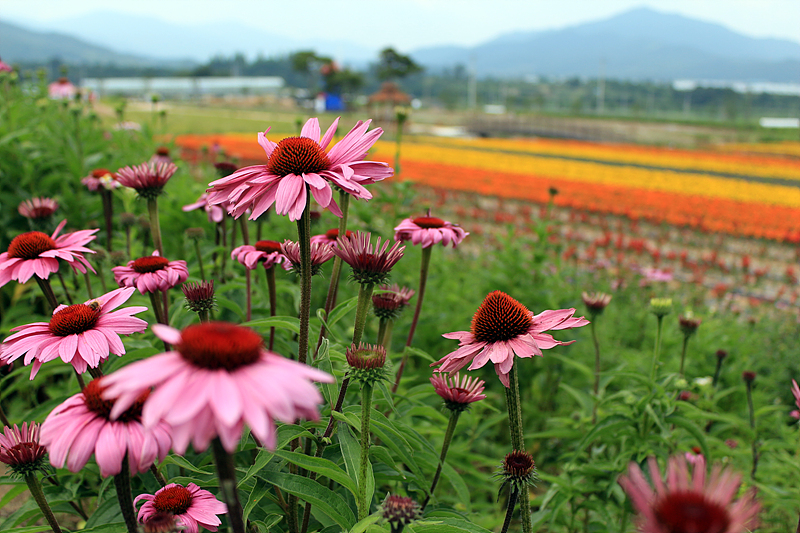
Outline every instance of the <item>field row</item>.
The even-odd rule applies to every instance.
[[[655,154],[648,164],[664,163],[668,149],[611,146],[565,141],[534,141],[485,139],[470,141],[476,148],[470,150],[467,141],[437,140],[408,142],[403,146],[400,178],[440,188],[546,203],[549,199],[548,188],[555,187],[559,192],[554,203],[565,207],[644,219],[657,223],[694,227],[702,230],[783,241],[800,242],[800,187],[722,177],[678,168],[674,171],[621,165],[588,160],[606,149],[606,161],[612,153],[619,153],[618,163],[631,160],[638,153],[641,158]],[[230,134],[226,135],[189,135],[177,137],[176,143],[190,154],[200,156],[205,152],[221,152],[248,164],[265,161],[265,154],[255,141],[255,135]],[[583,161],[538,156],[508,147],[529,145],[551,146],[561,154],[588,159]],[[394,145],[385,142],[378,144],[372,157],[391,163],[394,155]],[[788,179],[800,166],[792,161],[775,158],[787,171],[781,178]],[[701,153],[710,160],[714,153]]]

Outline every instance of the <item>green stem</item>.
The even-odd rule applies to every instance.
[[[595,368],[594,393],[594,402],[592,416],[592,425],[596,424],[597,416],[597,410],[599,402],[600,365],[600,348],[596,333],[595,326],[596,319],[591,321],[591,330],[595,351]]]
[[[0,421],[3,425],[4,426],[11,427],[11,424],[6,415],[0,404]]]
[[[308,349],[310,314],[311,298],[312,269],[310,253],[310,197],[309,186],[305,184],[306,190],[306,204],[301,217],[297,222],[298,232],[298,242],[300,247],[301,265],[300,273],[301,279],[300,328],[298,343],[298,359],[299,363],[305,363],[308,355]]]
[[[417,296],[417,301],[413,318],[406,344],[406,347],[411,346],[420,315],[424,297],[428,274],[432,250],[433,246],[422,249],[419,288]],[[395,382],[392,388],[393,393],[397,391],[408,357],[408,350],[404,350],[404,353],[396,375]]]
[[[202,322],[208,322],[209,320],[209,312],[206,308],[202,310],[198,311],[199,320]]]
[[[324,316],[327,321],[328,315],[335,306],[342,265],[342,259],[336,255],[333,265],[324,310]],[[348,216],[350,195],[343,190],[339,190],[339,206],[342,212],[342,216],[339,222],[339,236],[346,236],[346,231]],[[317,344],[314,355],[315,359],[326,333],[324,324],[320,330]]]
[[[751,477],[754,481],[755,479],[758,462],[757,435],[754,406],[752,396],[752,380],[746,380],[747,401],[748,405],[750,426],[753,433],[753,438],[751,446],[752,458],[752,464]]]
[[[361,392],[361,437],[360,442],[361,448],[358,484],[359,497],[358,500],[358,521],[362,520],[369,515],[369,503],[367,500],[367,473],[369,461],[370,429],[371,408],[373,388],[371,384],[364,383]]]
[[[94,298],[91,283],[89,271],[87,270],[88,271],[84,274],[87,291],[87,293],[89,297],[89,299],[93,299]]]
[[[252,284],[251,279],[251,270],[245,266],[246,295],[246,320],[247,322],[251,321],[252,315],[252,305],[251,288]]]
[[[159,253],[161,257],[164,257],[164,253],[161,235],[158,211],[157,197],[147,199],[148,212],[150,221],[150,232],[153,239],[154,247]]]
[[[517,490],[515,485],[512,484],[509,493],[505,518],[501,529],[501,533],[505,533],[508,531],[512,517],[514,508],[516,503],[519,491]]]
[[[658,365],[659,359],[659,355],[661,342],[662,326],[663,316],[657,316],[657,329],[654,349],[654,353],[650,376],[651,381],[655,380],[656,373],[656,369]]]
[[[57,275],[60,281],[60,283],[64,291],[66,301],[67,301],[69,305],[73,305],[73,302],[65,281],[60,271],[57,274]]]
[[[50,527],[54,533],[61,533],[60,527],[46,499],[40,482],[35,472],[29,472],[24,476],[30,492],[43,514]]]
[[[460,410],[451,410],[451,414],[444,438],[438,466],[432,482],[430,490],[421,506],[421,509],[423,512],[434,492],[439,480],[450,444],[461,412]]]
[[[689,335],[684,335],[682,350],[680,366],[679,374],[682,379],[684,376],[684,369],[685,355],[686,357]]]
[[[510,387],[506,388],[506,396],[510,427],[512,446],[514,450],[524,451],[524,433],[517,371],[515,362],[510,371],[509,376]],[[528,491],[526,489],[520,491],[519,496],[522,529],[524,533],[532,533],[531,515]]]
[[[276,290],[275,269],[273,265],[272,267],[265,269],[268,286],[270,305],[270,316],[273,317],[277,315],[277,295]],[[275,327],[270,327],[269,350],[272,351],[274,345]]]
[[[101,185],[100,190],[102,200],[104,215],[104,220],[106,228],[106,248],[108,252],[112,252],[113,212],[113,199],[111,191],[102,186]]]
[[[120,473],[114,476],[114,481],[118,500],[127,529],[128,533],[138,533],[137,518],[133,505],[130,480],[129,460],[127,454],[123,459]]]
[[[385,348],[384,339],[386,332],[387,324],[390,320],[386,318],[380,318],[379,322],[379,326],[377,336],[377,343]]]
[[[360,286],[356,311],[354,330],[352,343],[356,346],[361,342],[371,302],[371,298],[374,288],[374,283],[365,283]]]
[[[37,282],[45,297],[50,307],[51,314],[59,305],[51,285],[48,279],[42,279],[35,275],[33,277]]]
[[[194,245],[199,267],[201,279],[204,281],[206,280],[204,271],[204,267],[202,257],[199,241],[199,239],[194,239]]]
[[[227,452],[223,446],[219,438],[215,437],[212,441],[212,447],[214,456],[223,499],[227,506],[228,510],[228,518],[231,529],[235,533],[245,533],[245,526],[243,516],[243,510],[238,496],[236,473],[232,455]]]
[[[168,325],[163,315],[164,310],[163,309],[162,304],[159,300],[159,291],[148,293],[154,313],[156,317],[156,322],[161,324]],[[164,345],[166,351],[171,351],[170,345],[165,340]]]
[[[714,376],[713,378],[712,387],[716,387],[719,380],[721,374],[721,370],[723,362],[723,358],[719,357],[717,357],[717,362]]]

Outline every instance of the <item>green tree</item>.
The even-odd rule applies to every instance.
[[[382,81],[386,81],[400,79],[416,73],[422,72],[424,68],[419,65],[409,56],[401,54],[389,46],[380,52],[378,64],[376,68],[376,76]]]

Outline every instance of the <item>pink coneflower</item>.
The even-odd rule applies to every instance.
[[[222,523],[217,516],[228,512],[225,504],[214,497],[212,493],[199,487],[193,483],[189,483],[187,487],[174,483],[170,483],[156,492],[154,495],[144,494],[137,496],[134,500],[134,507],[141,501],[145,501],[144,505],[138,510],[138,520],[145,524],[157,516],[163,514],[174,515],[187,533],[198,533],[200,526],[214,533]]]
[[[210,203],[219,204],[230,201],[233,207],[229,212],[238,219],[248,208],[253,210],[249,219],[256,219],[274,203],[278,214],[288,215],[291,221],[299,220],[305,209],[308,188],[318,203],[338,216],[343,216],[332,196],[331,183],[357,198],[369,199],[373,196],[364,186],[390,177],[393,173],[392,168],[382,162],[364,161],[364,157],[383,132],[380,127],[368,132],[370,121],[360,122],[333,147],[326,151],[338,126],[338,117],[321,138],[318,118],[311,118],[303,127],[299,137],[288,137],[277,143],[268,140],[265,135],[269,130],[258,134],[258,141],[269,157],[267,164],[242,168],[229,176],[210,183]]]
[[[413,245],[421,245],[424,249],[440,243],[445,247],[450,243],[454,248],[469,234],[459,226],[439,218],[428,215],[421,217],[404,219],[395,229],[395,241],[411,241]]]
[[[60,358],[66,363],[70,363],[80,375],[90,368],[96,368],[112,354],[120,356],[126,353],[119,335],[128,335],[145,331],[148,323],[131,315],[145,311],[146,307],[136,306],[113,311],[128,300],[135,290],[131,288],[119,288],[87,303],[67,306],[63,305],[56,308],[49,322],[38,322],[16,327],[11,330],[13,334],[6,338],[0,348],[0,361],[10,363],[25,354],[24,365],[32,364],[30,379],[33,380],[43,363]]]
[[[463,410],[470,404],[486,398],[486,394],[482,394],[486,382],[470,376],[461,376],[457,373],[453,375],[435,371],[429,382],[434,386],[435,391],[444,401],[448,409],[455,410],[453,409]]]
[[[218,223],[222,222],[225,215],[223,208],[218,205],[210,205],[208,202],[208,193],[204,192],[195,203],[189,204],[182,207],[183,212],[187,212],[202,208],[206,211],[209,222]]]
[[[381,292],[372,296],[373,308],[374,313],[380,318],[385,319],[395,319],[405,307],[409,305],[410,299],[414,296],[415,291],[406,287],[400,288],[398,284],[392,284],[390,285],[380,285],[379,289],[387,292]]]
[[[173,450],[183,455],[191,441],[196,451],[206,450],[212,438],[218,436],[227,452],[233,452],[241,436],[244,422],[263,444],[272,449],[276,446],[275,418],[291,424],[300,417],[319,419],[317,406],[323,399],[312,381],[331,382],[332,376],[264,349],[261,337],[251,329],[223,322],[210,322],[188,326],[182,332],[166,326],[154,325],[152,329],[156,336],[175,347],[175,351],[167,352],[131,364],[104,378],[108,384],[107,397],[118,398],[111,416],[118,416],[133,403],[143,390],[154,389],[149,401],[144,404],[142,420],[146,427],[153,427],[163,420],[173,427]]]
[[[695,461],[691,479],[686,460],[683,456],[675,456],[669,459],[665,484],[662,479],[656,460],[651,457],[648,462],[653,487],[648,483],[638,465],[634,463],[630,464],[627,476],[620,476],[619,483],[628,494],[639,513],[639,530],[643,533],[743,533],[756,527],[759,505],[751,491],[734,503],[733,498],[739,489],[741,475],[715,466],[707,480],[705,459],[699,455]]]
[[[283,263],[283,267],[288,271],[296,271],[300,276],[301,267],[300,245],[296,242],[286,240],[281,245],[281,252],[286,259]],[[326,262],[332,258],[334,254],[333,247],[326,244],[315,243],[310,245],[310,256],[312,275],[317,275],[321,270],[321,266]]]
[[[795,380],[793,378],[792,383],[792,392],[798,409],[800,409],[800,388]],[[796,419],[800,419],[800,410],[794,410],[789,414]]]
[[[514,360],[514,354],[522,358],[542,355],[542,350],[552,348],[558,345],[568,345],[575,341],[562,342],[556,340],[545,331],[566,329],[588,325],[589,321],[581,317],[574,317],[575,309],[547,310],[536,316],[519,302],[501,291],[494,291],[487,296],[472,318],[471,330],[443,334],[445,338],[459,340],[459,348],[430,366],[442,365],[440,370],[446,372],[458,371],[471,362],[469,370],[480,368],[490,361],[494,364],[496,372],[504,386],[509,387],[509,376]]]
[[[145,429],[141,423],[142,406],[150,392],[145,390],[130,401],[124,411],[116,413],[114,419],[109,418],[114,403],[103,398],[106,387],[105,377],[91,381],[81,393],[76,394],[54,409],[47,417],[41,428],[41,442],[49,451],[51,464],[59,468],[65,464],[70,471],[76,472],[83,468],[93,452],[103,477],[120,474],[123,460],[127,454],[131,474],[146,472],[156,459],[163,460],[169,451],[171,439],[169,426],[161,421]]]
[[[231,258],[236,260],[250,270],[255,269],[258,264],[262,263],[265,268],[270,268],[283,262],[285,258],[281,251],[282,244],[276,241],[266,240],[256,241],[255,245],[245,245],[235,248],[231,254]],[[298,252],[298,262],[299,260],[299,250]]]
[[[107,190],[115,189],[120,187],[116,174],[105,168],[96,168],[89,175],[81,179],[81,183],[87,186],[90,191],[97,191],[103,188]]]
[[[338,228],[334,228],[329,230],[322,234],[312,236],[310,240],[311,243],[320,243],[327,244],[331,246],[336,247],[339,234]],[[351,236],[353,232],[349,230],[346,230],[346,236],[349,237]]]
[[[28,200],[25,200],[18,205],[18,212],[23,216],[30,219],[42,219],[50,217],[58,209],[59,205],[55,199],[43,197],[39,197]]]
[[[381,246],[381,238],[379,237],[374,247],[370,241],[371,234],[358,231],[353,235],[338,238],[338,246],[332,251],[352,268],[353,278],[359,283],[364,284],[368,283],[377,284],[384,283],[388,277],[390,270],[402,257],[405,249],[398,241],[389,248],[390,240],[386,240]]]
[[[0,254],[0,287],[13,280],[23,283],[27,282],[34,274],[41,279],[47,279],[51,273],[57,272],[59,267],[58,258],[66,261],[76,270],[82,273],[86,273],[86,268],[95,272],[82,253],[95,253],[84,245],[95,239],[95,234],[99,229],[83,230],[57,236],[67,223],[65,219],[58,226],[52,235],[48,236],[44,233],[36,231],[26,233],[19,235],[12,240],[7,251]]]
[[[117,171],[117,178],[119,183],[123,186],[135,189],[141,197],[149,199],[155,198],[160,195],[165,185],[177,170],[177,166],[173,163],[144,163],[132,167],[130,166],[122,168]]]
[[[207,281],[188,283],[184,283],[181,288],[186,300],[187,308],[197,313],[207,312],[214,308],[215,304],[215,292],[213,279]]]
[[[25,421],[20,429],[15,423],[13,428],[6,426],[0,434],[0,461],[11,468],[15,474],[22,475],[46,469],[45,458],[47,451],[45,447],[41,445],[39,439],[40,427],[35,421],[29,424]]]
[[[156,150],[153,156],[150,157],[149,164],[159,165],[157,164],[168,164],[173,162],[170,156],[170,151],[168,147],[164,146],[159,146]]]
[[[122,287],[135,287],[143,294],[158,291],[165,291],[188,279],[188,270],[186,262],[181,260],[171,261],[159,255],[158,251],[154,251],[152,255],[139,258],[130,262],[125,266],[112,267],[116,283]]]
[[[420,518],[421,514],[420,504],[410,497],[403,497],[396,495],[387,495],[379,510],[380,514],[384,521],[388,522],[392,533],[402,531],[404,526]]]
[[[13,72],[13,68],[11,66],[4,62],[0,59],[0,72]]]

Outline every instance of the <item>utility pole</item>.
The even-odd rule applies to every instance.
[[[598,85],[597,94],[597,113],[601,116],[604,112],[604,90],[605,82],[604,77],[605,59],[601,57],[599,65]]]
[[[468,109],[473,110],[476,108],[477,102],[477,83],[476,60],[475,54],[472,54],[470,58],[470,65],[468,77]]]

